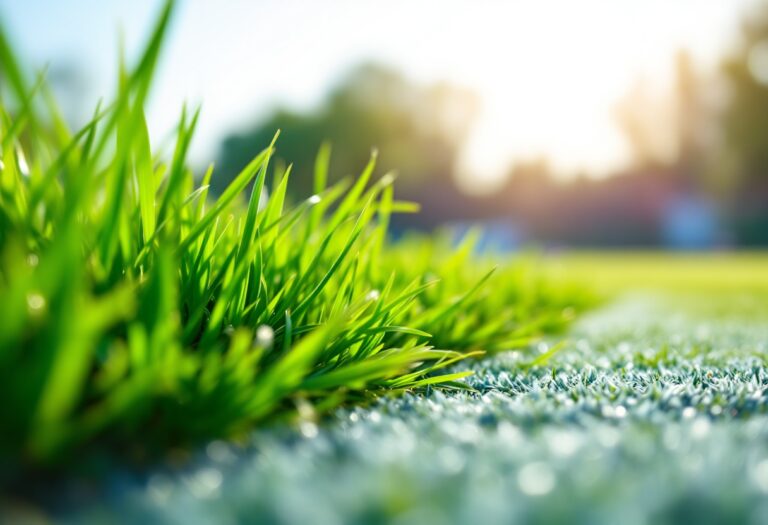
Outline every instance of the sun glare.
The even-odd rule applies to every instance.
[[[491,191],[502,182],[513,161],[546,158],[555,171],[567,176],[583,172],[596,176],[606,175],[629,161],[629,151],[619,129],[615,106],[640,78],[653,91],[659,93],[672,91],[675,53],[681,49],[689,50],[700,65],[707,68],[716,51],[706,39],[717,40],[721,46],[727,36],[718,23],[716,9],[704,7],[698,16],[692,3],[644,2],[642,7],[625,3],[546,1],[526,4],[524,10],[515,1],[507,4],[487,23],[465,25],[469,31],[461,42],[476,59],[458,81],[467,83],[477,90],[483,107],[462,153],[462,186],[469,192]]]

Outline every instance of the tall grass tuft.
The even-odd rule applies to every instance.
[[[140,58],[132,68],[121,63],[115,100],[97,107],[90,122],[77,131],[69,130],[42,75],[29,83],[4,34],[0,30],[0,141],[0,445],[3,479],[25,468],[70,466],[79,453],[115,453],[134,458],[152,457],[175,447],[215,437],[239,435],[269,418],[291,414],[298,399],[308,400],[322,411],[352,396],[437,385],[460,388],[464,373],[445,369],[465,357],[518,346],[563,318],[563,311],[583,298],[531,276],[519,265],[503,264],[495,273],[474,255],[471,235],[457,250],[433,238],[417,238],[394,244],[386,237],[390,214],[415,211],[415,205],[394,199],[391,175],[377,178],[375,153],[358,178],[326,186],[330,150],[322,148],[315,170],[316,194],[293,204],[285,197],[292,170],[272,167],[276,141],[261,150],[220,196],[208,195],[212,166],[198,180],[185,161],[200,111],[182,110],[171,159],[161,158],[153,151],[143,110],[173,8],[167,3]]]

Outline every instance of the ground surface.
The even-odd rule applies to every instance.
[[[365,408],[339,410],[323,423],[270,429],[254,434],[246,447],[214,441],[181,468],[160,467],[138,474],[115,472],[97,490],[73,483],[44,497],[55,502],[45,513],[13,505],[12,521],[87,523],[375,523],[648,523],[768,523],[768,269],[768,258],[759,255],[730,258],[600,254],[572,257],[562,266],[569,275],[611,292],[613,298],[572,326],[564,349],[539,368],[524,369],[531,356],[512,351],[461,365],[476,371],[468,381],[477,392],[430,392],[379,401]]]
[[[521,355],[508,353],[468,364],[477,374],[469,380],[479,393],[441,393],[382,400],[370,408],[338,411],[328,423],[256,434],[246,450],[213,442],[183,471],[159,470],[145,478],[116,474],[106,485],[107,498],[65,514],[70,522],[113,520],[120,522],[199,523],[428,523],[432,522],[493,523],[755,523],[768,523],[768,367],[768,318],[762,293],[730,287],[700,293],[626,293],[579,321],[571,330],[568,346],[545,365],[526,371],[520,369]]]

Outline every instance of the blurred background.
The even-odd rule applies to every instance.
[[[333,143],[331,173],[334,178],[360,173],[374,146],[380,151],[380,168],[399,172],[396,196],[421,203],[421,213],[397,217],[395,232],[484,224],[487,243],[506,250],[532,242],[557,247],[664,247],[674,249],[748,248],[768,245],[768,2],[752,0],[613,0],[452,0],[204,1],[186,0],[179,5],[148,111],[153,143],[170,151],[169,137],[184,102],[204,105],[191,155],[200,173],[212,159],[217,165],[212,187],[219,192],[280,127],[278,157],[294,163],[293,198],[310,196],[313,160],[322,141]],[[0,0],[0,19],[31,71],[47,66],[49,78],[73,125],[85,123],[97,99],[114,91],[119,43],[135,58],[161,4],[160,0]]]

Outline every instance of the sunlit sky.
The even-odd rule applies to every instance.
[[[149,111],[153,140],[162,138],[177,119],[182,101],[203,102],[203,112],[191,159],[201,164],[213,158],[222,134],[254,121],[278,103],[304,109],[318,103],[342,73],[361,60],[378,60],[393,65],[420,84],[444,79],[476,91],[482,106],[462,155],[464,170],[472,175],[472,185],[496,180],[512,161],[546,155],[558,170],[605,173],[627,162],[629,153],[613,114],[616,103],[640,77],[659,91],[671,85],[674,53],[681,47],[690,51],[700,68],[714,68],[723,50],[734,42],[742,12],[753,0],[337,0],[317,1],[277,0],[186,0],[179,5]],[[112,90],[119,27],[123,28],[129,56],[135,55],[161,2],[157,0],[0,0],[0,16],[30,64],[78,64],[93,99]]]

